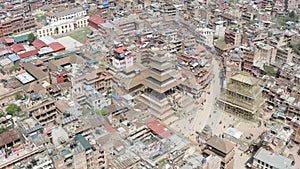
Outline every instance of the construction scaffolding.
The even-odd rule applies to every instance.
[[[259,85],[259,80],[254,78],[249,74],[244,72],[242,72],[231,77],[227,84],[222,90],[222,96],[219,98],[217,103],[219,107],[228,112],[243,118],[248,119],[256,119],[258,113],[260,108],[264,102],[264,100],[262,96],[262,89]]]

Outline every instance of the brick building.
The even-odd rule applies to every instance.
[[[31,30],[36,27],[34,18],[28,17],[14,17],[16,18],[1,20],[0,25],[0,37],[9,36],[13,35],[13,34],[22,32]]]

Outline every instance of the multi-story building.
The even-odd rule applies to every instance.
[[[83,84],[92,86],[95,89],[99,92],[101,93],[105,93],[111,90],[112,84],[112,78],[113,76],[108,72],[108,68],[102,68],[99,68],[82,76],[77,79],[76,78],[76,83],[82,82]]]
[[[252,49],[249,47],[242,46],[240,47],[243,58],[243,70],[248,72],[252,72],[253,71],[253,67],[254,59],[255,55],[253,49]]]
[[[55,104],[55,100],[47,100],[42,103],[37,105],[34,105],[28,108],[28,110],[29,116],[33,116],[41,125],[45,126],[45,125],[54,121],[57,115],[57,112]]]
[[[225,71],[226,75],[226,77],[230,77],[235,74],[240,72],[241,70],[242,64],[242,60],[241,55],[237,52],[236,51],[234,52],[228,57],[224,58],[224,65],[226,69]]]
[[[226,26],[226,22],[224,21],[217,21],[213,23],[208,25],[208,27],[214,30],[214,36],[218,37],[219,38],[223,38],[225,34]]]
[[[107,1],[102,1],[102,3],[100,3],[97,7],[97,14],[101,15],[101,17],[108,18],[110,16],[111,16],[112,13],[110,9],[110,3]],[[121,3],[123,2],[118,2]]]
[[[161,7],[161,12],[167,15],[172,16],[176,15],[176,9],[174,5],[173,4],[165,3],[166,4],[162,4]]]
[[[212,30],[208,28],[198,28],[197,30],[199,33],[200,34],[198,43],[202,44],[203,45],[210,46],[208,47],[213,47],[213,44],[214,34],[213,30]]]
[[[112,58],[112,65],[117,69],[122,69],[127,68],[133,65],[134,56],[132,54],[129,50],[126,49],[128,48],[122,45],[120,45],[115,49],[114,50],[114,54]]]
[[[234,163],[234,150],[235,144],[234,144],[231,142],[223,139],[216,136],[212,136],[207,142],[207,145],[203,152],[208,155],[215,155],[221,158],[221,164],[220,169],[233,169]]]
[[[89,110],[100,110],[107,106],[111,104],[111,99],[101,94],[95,89],[92,86],[88,85],[77,84],[73,86],[73,96],[76,100],[76,101],[79,105],[88,109]]]
[[[182,37],[181,35],[182,41],[182,47],[180,48],[178,47],[177,49],[181,50],[182,49],[188,49],[186,50],[191,49],[194,47],[195,47],[196,43],[196,37],[192,35],[188,34],[188,35]]]
[[[28,3],[31,11],[33,11],[40,8],[41,7],[45,5],[45,3],[40,1],[29,1]]]
[[[14,34],[22,32],[31,30],[35,28],[35,22],[34,18],[30,17],[26,17],[20,16],[19,17],[9,18],[1,20],[0,25],[0,37],[9,36],[13,35]]]
[[[277,48],[276,57],[275,56],[275,61],[279,63],[288,63],[292,61],[293,57],[293,53],[291,48]]]
[[[244,11],[241,16],[243,20],[248,22],[254,19],[254,13],[252,12]]]
[[[57,22],[54,24],[48,25],[41,28],[37,30],[37,33],[38,37],[50,36],[60,34],[71,32],[77,29],[82,28],[88,26],[88,17],[83,17],[75,20],[71,19],[59,22]]]
[[[286,0],[288,1],[284,1],[285,6],[285,10],[291,11],[299,9],[298,7],[299,1],[295,0]]]
[[[29,14],[30,15],[31,10],[29,4],[26,2],[22,2],[18,1],[20,2],[16,2],[11,5],[13,6],[8,6],[5,8],[5,12],[9,13],[11,17],[12,16],[16,17],[19,16],[24,16]]]
[[[54,22],[59,22],[69,20],[76,18],[78,18],[85,17],[87,14],[86,10],[80,7],[76,7],[78,8],[67,9],[63,11],[57,12],[56,13],[50,12],[46,14],[46,19],[49,24],[56,23]]]
[[[223,56],[227,54],[227,56],[229,52],[235,48],[236,47],[230,44],[227,44],[223,41],[218,41],[214,43],[215,51],[216,49],[216,54],[220,56]]]
[[[254,63],[259,60],[263,59],[267,63],[273,63],[275,60],[276,53],[276,49],[272,46],[267,44],[258,42],[258,43],[255,44],[256,50],[257,48],[257,53],[255,54],[255,58]]]
[[[125,35],[130,34],[130,33],[139,29],[139,25],[137,20],[137,18],[138,20],[137,15],[132,15],[134,16],[131,16],[125,19],[119,20],[121,19],[116,20],[113,22],[116,27],[117,25],[117,29],[121,30],[124,36]],[[115,31],[117,31],[116,29]]]
[[[228,29],[230,30],[226,30],[225,33],[225,37],[224,39],[226,44],[232,44],[234,46],[239,46],[241,44],[242,38],[242,32],[238,29]]]
[[[104,23],[106,20],[103,18],[97,15],[93,15],[95,16],[91,16],[88,20],[88,25],[96,29],[99,29],[100,28],[100,24]]]
[[[193,18],[195,18],[199,17],[200,11],[198,6],[197,5],[199,4],[193,1],[187,1],[186,5],[186,9],[188,10],[185,11],[187,15]]]
[[[124,153],[116,155],[117,156],[112,156],[108,157],[108,164],[109,168],[113,168],[120,169],[118,168],[127,169],[131,169],[138,168],[140,165],[141,161],[142,161],[140,157],[133,152],[129,150],[126,150]]]
[[[97,169],[101,168],[105,168],[105,153],[103,149],[90,144],[88,140],[80,134],[75,136],[74,140],[70,140],[72,141],[67,145],[56,151],[57,153],[52,156],[52,158],[55,168],[66,169],[80,169],[97,168]]]
[[[68,2],[68,0],[51,0],[48,2],[54,5],[62,4]]]
[[[1,157],[0,166],[1,169],[9,169],[13,168],[17,165],[21,168],[26,168],[29,164],[33,169],[40,168],[49,169],[53,168],[52,162],[49,157],[45,154],[41,153],[43,152],[45,148],[43,147],[37,147],[33,144],[23,143],[19,142],[11,146],[9,152],[6,148],[6,152],[2,151],[6,154]],[[11,141],[11,140],[16,138],[16,134],[19,139],[18,135],[15,131],[14,135],[10,135],[7,133],[14,134],[10,132],[12,131],[8,131],[0,135],[1,139],[1,145],[3,141],[4,142]],[[17,148],[13,148],[14,145]]]
[[[247,119],[255,119],[258,113],[261,106],[264,102],[264,100],[262,97],[262,89],[259,85],[259,80],[252,77],[248,73],[244,72],[242,72],[233,76],[232,76],[225,86],[222,91],[222,95],[218,100],[218,106],[231,113],[244,118]]]
[[[296,169],[296,167],[294,167],[294,161],[291,159],[286,157],[279,154],[268,151],[263,148],[260,148],[253,157],[253,161],[252,168],[255,169]]]

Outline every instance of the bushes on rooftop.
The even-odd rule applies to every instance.
[[[272,66],[265,64],[264,65],[264,69],[267,74],[271,76],[276,76],[277,73]]]
[[[13,103],[9,104],[8,106],[5,110],[8,115],[16,116],[17,113],[21,111],[21,107]]]
[[[35,37],[33,33],[30,33],[28,36],[28,42],[31,44],[35,39]]]
[[[8,131],[8,128],[0,127],[0,134],[4,133],[4,132]]]

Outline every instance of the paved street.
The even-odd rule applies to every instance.
[[[198,132],[202,131],[202,130],[206,124],[211,125],[213,130],[218,124],[219,119],[221,118],[222,112],[218,111],[214,113],[215,107],[216,98],[218,98],[220,94],[221,89],[221,85],[219,75],[219,65],[218,63],[214,58],[212,62],[213,66],[213,71],[214,77],[212,81],[211,85],[205,97],[206,98],[206,102],[204,102],[204,104],[201,109],[198,110],[194,123],[192,125],[193,130]]]
[[[246,169],[246,164],[249,159],[250,161],[251,156],[250,154],[248,155],[242,151],[237,147],[234,149],[235,153],[234,160],[235,158],[234,165],[234,169]]]
[[[298,150],[300,150],[300,146],[292,142],[292,144],[291,142],[292,148],[286,148],[285,153],[286,156],[291,155],[289,154],[294,155],[292,156],[296,159],[295,162],[295,167],[300,168],[300,162],[299,158],[300,160],[300,155],[297,154]]]
[[[205,94],[204,92],[204,97],[207,101],[202,104],[195,105],[194,110],[195,114],[188,115],[172,124],[170,127],[188,137],[194,141],[196,141],[195,132],[196,131],[201,132],[204,127],[206,124],[213,125],[213,129],[217,127],[218,125],[217,121],[219,121],[215,119],[219,119],[222,117],[222,113],[220,111],[215,113],[213,113],[214,111],[216,98],[218,98],[220,94],[221,85],[219,75],[219,63],[213,58],[212,62],[213,66],[213,79],[209,88]]]

